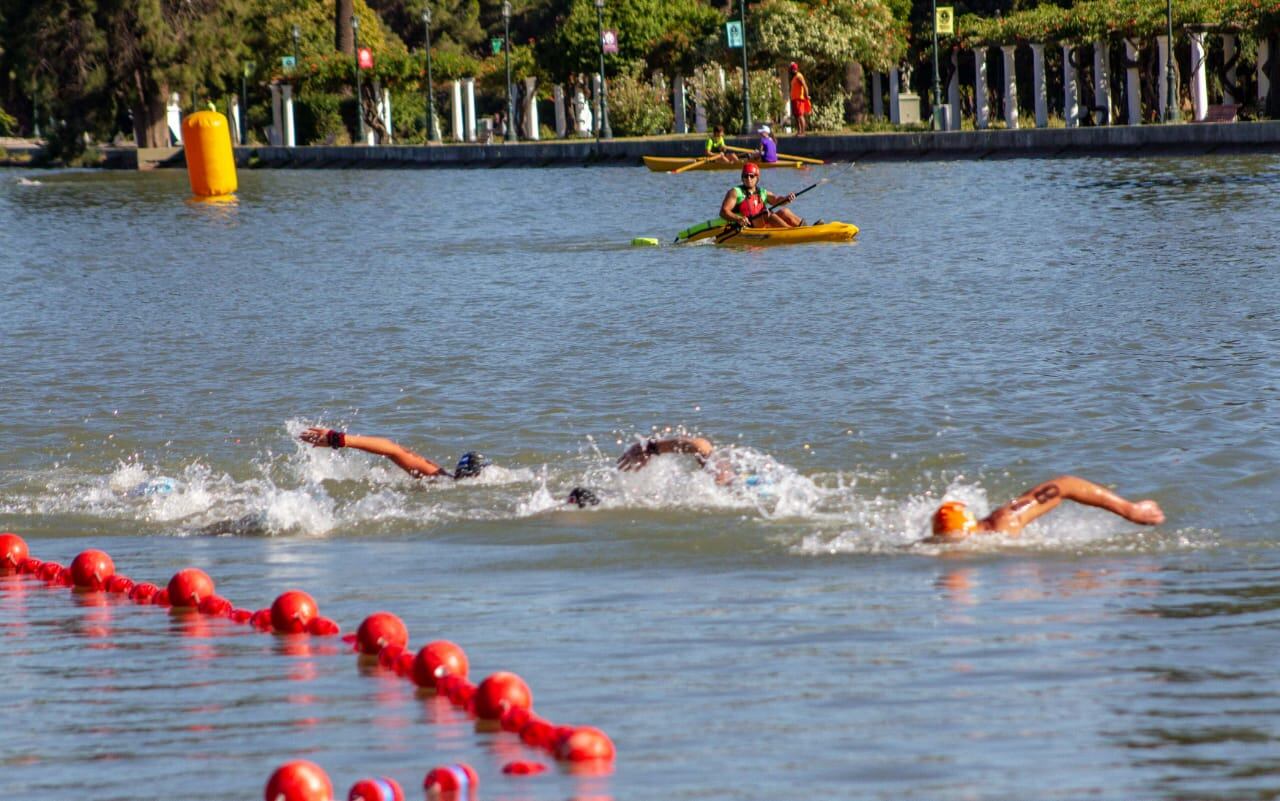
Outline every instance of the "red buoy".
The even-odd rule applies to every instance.
[[[532,694],[526,683],[516,674],[503,671],[491,675],[482,681],[475,694],[476,715],[483,720],[498,720],[506,709],[516,707],[531,708],[533,704]]]
[[[188,607],[198,607],[201,601],[214,595],[215,589],[214,581],[202,570],[195,568],[186,568],[173,575],[167,586],[169,604],[175,607],[183,608]]]
[[[357,649],[362,653],[368,655],[377,655],[384,646],[396,645],[403,649],[408,644],[408,634],[406,626],[399,617],[391,613],[379,611],[367,616],[359,626],[356,636]]]
[[[519,732],[520,739],[528,745],[549,751],[553,751],[555,729],[555,725],[534,715]]]
[[[101,550],[90,549],[82,552],[76,556],[70,567],[73,583],[77,588],[97,591],[105,589],[107,582],[115,575],[115,567],[113,561],[109,555]]]
[[[395,644],[388,644],[379,650],[377,654],[377,660],[380,666],[389,670],[393,669],[400,656],[404,650],[403,646]]]
[[[0,573],[17,572],[20,564],[29,557],[29,547],[23,538],[11,532],[0,533]]]
[[[424,779],[424,788],[429,798],[453,797],[467,793],[473,793],[478,787],[478,777],[474,769],[466,763],[456,763],[450,765],[437,767],[428,772]]]
[[[401,786],[392,778],[384,776],[374,779],[362,779],[354,784],[348,794],[348,801],[404,801],[404,795]]]
[[[597,761],[610,761],[614,759],[615,751],[613,743],[603,731],[589,726],[582,726],[574,729],[566,736],[559,740],[556,751],[556,755],[558,759],[574,762]]]
[[[446,640],[440,640],[429,643],[417,652],[413,662],[412,675],[413,680],[419,687],[436,688],[438,680],[445,676],[455,676],[464,680],[468,676],[469,666],[465,652],[458,645]]]
[[[60,563],[50,561],[42,563],[36,571],[36,576],[41,580],[48,582],[55,582],[60,572],[65,569]]]
[[[119,594],[129,594],[135,585],[134,581],[126,576],[116,573],[107,583],[106,588],[108,592]]]
[[[203,614],[219,617],[229,617],[233,607],[232,603],[228,600],[215,594],[201,601],[198,607],[199,611]]]
[[[234,622],[243,624],[245,623],[249,623],[254,613],[250,610],[239,608],[233,608],[229,615],[230,619]]]
[[[502,730],[515,733],[519,733],[534,717],[530,709],[522,707],[512,707],[505,710],[499,718],[499,725]]]
[[[332,785],[325,771],[313,762],[302,760],[298,760],[281,765],[271,776],[265,787],[264,801],[332,801]]]
[[[414,662],[416,658],[414,654],[408,651],[404,651],[398,657],[394,666],[395,673],[399,676],[410,676],[412,672]]]
[[[260,609],[252,613],[248,622],[257,629],[263,631],[268,631],[272,628],[271,609]]]
[[[143,582],[134,585],[129,592],[129,598],[139,604],[143,605],[150,604],[154,596],[160,591],[157,585],[147,582]]]
[[[41,560],[28,557],[22,560],[18,563],[17,572],[21,574],[28,574],[33,575],[37,573],[41,565],[43,564]]]
[[[447,691],[447,697],[453,704],[469,711],[476,697],[477,687],[463,679],[455,677],[450,677],[452,680]]]
[[[318,607],[311,595],[299,590],[289,590],[277,597],[271,607],[271,622],[275,631],[281,633],[298,633],[305,632],[308,625],[318,614]]]
[[[509,775],[535,775],[544,772],[548,768],[544,764],[532,761],[517,760],[505,764],[502,769],[503,773]]]
[[[340,627],[338,623],[330,618],[322,616],[317,616],[310,621],[307,626],[307,632],[312,635],[317,636],[334,636],[340,634]]]

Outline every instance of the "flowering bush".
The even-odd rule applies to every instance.
[[[609,122],[614,134],[624,136],[643,136],[670,132],[674,122],[674,113],[669,98],[669,90],[665,81],[658,77],[651,81],[644,81],[636,72],[616,76],[608,84]]]

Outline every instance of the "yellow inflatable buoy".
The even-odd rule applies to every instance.
[[[235,165],[228,122],[225,116],[215,111],[201,111],[188,115],[182,122],[183,141],[189,178],[193,193],[198,196],[207,197],[233,194],[238,187]]]
[[[635,237],[631,242],[631,246],[646,247],[653,247],[659,245],[659,241],[657,238],[645,237]]]

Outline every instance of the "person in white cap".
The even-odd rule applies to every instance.
[[[761,139],[759,148],[755,152],[755,157],[765,163],[773,163],[778,161],[777,144],[776,139],[773,137],[771,129],[768,125],[760,125],[759,132]]]

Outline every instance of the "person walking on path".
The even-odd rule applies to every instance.
[[[807,82],[795,61],[789,65],[790,77],[790,102],[792,115],[796,122],[798,135],[804,136],[808,128],[806,118],[813,110]]]
[[[992,534],[1019,535],[1025,526],[1058,506],[1064,499],[1104,509],[1135,523],[1154,526],[1165,521],[1164,513],[1155,500],[1129,501],[1097,484],[1075,476],[1063,475],[1040,484],[1000,507],[978,521],[963,502],[954,500],[944,502],[932,516],[932,536],[924,541],[930,543],[949,543],[964,539],[974,534]]]

